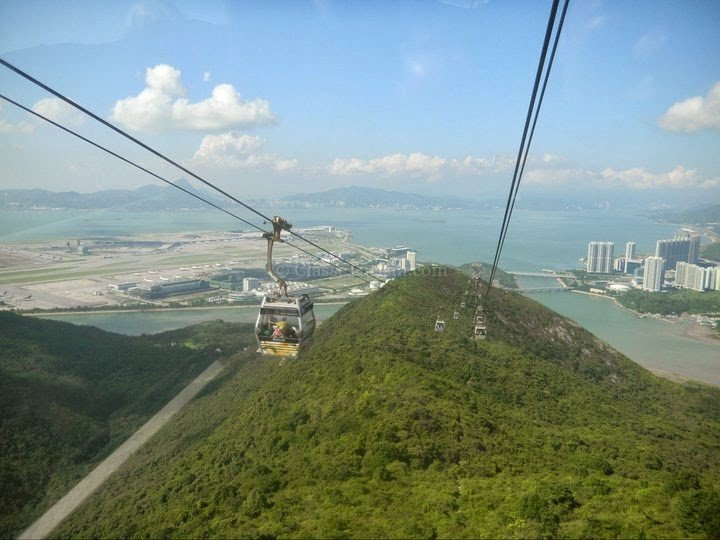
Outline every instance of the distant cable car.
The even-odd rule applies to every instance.
[[[465,308],[466,307],[466,303],[464,301],[462,302],[461,302],[460,306],[461,308]]]
[[[435,331],[438,332],[444,332],[445,328],[445,321],[440,319],[437,319],[435,325]]]
[[[485,340],[486,338],[486,327],[482,324],[477,324],[474,329],[474,339],[479,340]]]
[[[281,235],[282,230],[289,230],[293,226],[278,215],[272,219],[273,233],[264,233],[263,236],[268,242],[267,253],[266,270],[270,276],[278,285],[278,293],[263,298],[256,324],[255,331],[258,343],[258,352],[264,355],[269,355],[287,357],[296,357],[300,349],[308,343],[314,331],[316,324],[313,309],[313,303],[307,295],[293,296],[288,295],[286,282],[274,273],[272,255],[274,242],[282,242]]]
[[[459,319],[460,315],[458,311],[455,311],[453,314],[453,319],[455,320]]]

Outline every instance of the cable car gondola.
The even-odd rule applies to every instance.
[[[477,324],[474,329],[474,339],[479,340],[485,340],[486,338],[486,328],[484,324]]]
[[[258,345],[258,354],[287,357],[296,357],[298,353],[309,341],[314,331],[316,324],[313,309],[313,303],[307,295],[289,296],[287,290],[287,283],[274,272],[272,260],[273,242],[282,242],[281,235],[282,230],[289,230],[293,226],[278,215],[272,219],[273,233],[264,233],[263,236],[268,242],[266,269],[271,278],[279,285],[277,294],[263,297],[255,329]]]
[[[458,311],[455,311],[453,314],[453,319],[455,320],[459,319],[460,315]]]
[[[316,325],[313,309],[313,303],[307,295],[279,298],[267,296],[263,298],[256,325],[256,333],[259,347],[258,352],[264,355],[268,355],[288,357],[296,357],[300,349],[305,346],[312,335]]]
[[[445,328],[445,321],[441,319],[437,318],[435,325],[435,331],[438,332],[444,332]]]

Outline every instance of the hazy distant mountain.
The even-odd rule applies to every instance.
[[[281,204],[289,206],[365,207],[416,208],[447,208],[458,209],[504,208],[507,197],[494,195],[481,200],[454,196],[434,196],[356,186],[351,186],[320,192],[288,195],[280,199]],[[544,194],[532,193],[523,195],[516,206],[520,209],[529,210],[573,210],[587,208],[600,208],[605,209],[611,205],[605,202],[591,199],[581,199],[573,200],[561,194]]]
[[[315,193],[297,194],[285,196],[281,200],[290,203],[315,206],[352,207],[385,207],[428,208],[436,207],[445,208],[473,208],[488,207],[486,203],[475,200],[456,197],[442,197],[426,196],[417,194],[355,186],[351,186]]]
[[[42,189],[12,190],[0,191],[0,208],[35,208],[40,207],[82,209],[96,209],[109,208],[133,210],[155,210],[188,208],[192,209],[207,208],[207,204],[175,188],[168,186],[147,185],[134,190],[108,190],[89,193],[67,192],[54,192]],[[216,203],[220,201],[207,191],[195,189],[188,181],[181,179],[174,183],[190,192]]]
[[[658,212],[655,216],[659,219],[675,223],[701,224],[705,225],[709,223],[716,223],[720,222],[720,204],[698,208],[679,211],[668,211]]]

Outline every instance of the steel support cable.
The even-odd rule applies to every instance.
[[[46,84],[0,57],[0,64],[53,95],[119,134],[150,152],[154,155],[169,163],[211,188],[259,216],[269,223],[272,219],[203,178],[116,126]],[[289,229],[289,234],[305,242],[374,280],[389,285],[389,281],[378,277],[358,266],[336,255],[314,242]],[[325,261],[294,244],[285,241],[289,245],[320,260]],[[367,283],[367,279],[363,278],[352,272],[342,269],[343,273],[347,273]],[[412,296],[406,292],[395,288],[403,295]],[[225,210],[211,203],[211,205],[225,211]],[[256,229],[263,230],[256,226],[252,225]],[[187,193],[195,196],[191,191]],[[95,144],[88,140],[90,144]],[[171,185],[176,186],[171,181]]]
[[[75,108],[158,157],[235,202],[262,218],[267,222],[272,222],[271,218],[205,179],[153,148],[69,98],[16,66],[0,58],[0,64],[13,71],[22,77],[57,97],[71,106]],[[343,259],[316,243],[289,229],[291,235],[306,242],[314,247],[346,264],[352,268],[378,281],[385,283],[386,281],[370,273],[358,266]]]
[[[272,219],[240,200],[191,171],[177,162],[151,147],[125,131],[104,119],[66,96],[58,91],[5,60],[0,57],[0,63],[12,71],[48,92],[124,137],[135,143],[156,156],[181,170],[211,188],[219,192],[240,205],[254,213],[269,223]]]
[[[544,75],[542,87],[533,119],[533,121],[524,154],[515,191],[513,195],[508,221],[510,220],[514,209],[520,182],[523,176],[534,134],[540,110],[541,109],[551,70],[553,65],[556,52],[563,26],[569,3],[569,0],[565,0],[555,36],[553,47],[550,54],[547,68]],[[500,253],[502,252],[508,230],[503,236],[500,248]]]
[[[177,189],[211,206],[261,232],[267,232],[262,228],[202,197],[180,186],[127,158],[101,145],[65,126],[46,117],[39,113],[0,93],[0,98],[60,129],[71,135],[124,162]],[[288,245],[323,263],[327,264],[336,269],[342,274],[349,274],[354,278],[369,284],[371,281],[354,273],[347,268],[343,268],[323,259],[299,246],[289,241],[282,241]],[[419,302],[416,297],[396,287],[397,292],[426,307],[430,306],[424,302]],[[390,282],[379,280],[384,282],[386,286],[390,286]],[[343,258],[335,257],[345,262]]]
[[[524,151],[537,96],[553,29],[559,3],[559,0],[553,0],[537,70],[530,102],[527,113],[520,146],[518,152],[512,180],[496,250],[486,292],[486,295],[489,295],[496,272],[504,237],[506,234],[509,223],[510,211],[514,193],[519,185],[519,180],[518,175]]]
[[[509,223],[510,210],[513,194],[516,190],[518,183],[518,173],[525,147],[531,118],[535,106],[535,102],[542,74],[546,56],[553,28],[559,0],[553,0],[540,57],[526,117],[525,123],[511,183],[500,233],[491,271],[487,292],[489,294],[492,283],[493,282],[499,260],[502,242],[507,230]]]
[[[182,187],[127,158],[99,144],[37,112],[0,93],[0,98],[60,129],[122,161],[173,187],[193,197],[263,233],[268,233],[264,229],[227,210],[197,194],[190,191]],[[290,246],[314,258],[335,268],[344,274],[351,273],[351,271],[324,260],[299,246],[287,241],[282,241]],[[370,281],[360,276],[352,275],[358,279],[370,284]]]

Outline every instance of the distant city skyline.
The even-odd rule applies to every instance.
[[[587,249],[587,256],[584,260],[586,272],[590,274],[609,274],[620,280],[609,283],[607,289],[612,291],[625,290],[631,285],[648,291],[657,292],[663,290],[666,286],[697,291],[720,290],[720,265],[711,259],[700,259],[701,236],[688,228],[683,228],[675,232],[673,239],[660,239],[655,242],[654,255],[639,256],[636,249],[636,242],[628,241],[625,245],[625,254],[614,258],[614,242],[589,241]],[[597,285],[603,285],[601,280],[589,291],[604,293],[602,288],[598,289]],[[629,274],[633,276],[630,282]]]

